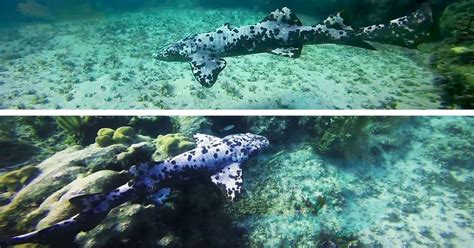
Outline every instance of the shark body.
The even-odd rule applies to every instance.
[[[268,140],[262,136],[247,133],[243,134],[230,135],[222,138],[201,134],[194,135],[197,144],[197,148],[181,154],[165,161],[144,163],[132,166],[129,172],[134,179],[112,191],[105,193],[79,195],[68,200],[80,209],[79,214],[46,228],[12,238],[0,243],[1,247],[26,243],[38,243],[52,245],[57,245],[63,240],[70,242],[78,232],[91,230],[104,219],[110,210],[126,202],[139,198],[145,198],[158,206],[163,204],[170,194],[172,186],[180,181],[202,176],[209,176],[212,182],[218,186],[228,198],[232,201],[242,193],[242,173],[241,164],[262,151],[269,145]]]
[[[343,19],[339,13],[329,17],[321,24],[310,26],[304,26],[295,14],[289,9],[285,7],[274,11],[257,24],[235,28],[227,23],[214,31],[190,36],[180,40],[164,48],[153,54],[154,58],[163,61],[186,61],[190,62],[193,74],[197,81],[205,87],[212,87],[217,80],[219,74],[226,66],[226,62],[223,57],[237,56],[258,53],[271,53],[292,58],[298,58],[301,54],[304,45],[314,44],[331,43],[374,49],[367,41],[373,41],[410,47],[414,47],[430,34],[428,32],[433,23],[431,7],[425,3],[421,9],[410,15],[396,19],[386,24],[381,24],[355,29],[345,24]]]

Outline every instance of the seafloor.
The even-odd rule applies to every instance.
[[[0,30],[0,108],[55,109],[259,109],[277,108],[304,109],[371,109],[375,108],[430,109],[441,107],[441,90],[433,83],[435,76],[428,68],[428,56],[417,51],[384,45],[377,45],[378,51],[335,45],[305,46],[301,59],[293,59],[267,54],[263,54],[226,58],[228,65],[213,88],[209,89],[203,87],[194,79],[188,63],[156,62],[150,56],[156,49],[188,35],[212,30],[228,22],[235,26],[259,22],[267,13],[233,9],[205,10],[152,9],[139,12],[103,16],[95,19],[24,25]],[[300,16],[306,25],[316,24],[316,19]]]
[[[6,162],[2,158],[2,166],[23,162],[23,169],[0,175],[0,237],[26,232],[50,225],[76,213],[67,200],[74,195],[111,190],[127,181],[123,171],[138,161],[153,159],[158,160],[194,147],[189,137],[196,132],[211,133],[220,136],[231,133],[246,132],[258,133],[267,136],[272,144],[268,150],[245,164],[243,170],[245,194],[232,204],[225,200],[213,184],[206,178],[190,181],[176,189],[165,206],[157,207],[142,201],[130,202],[113,210],[96,228],[78,235],[75,242],[82,247],[337,247],[471,247],[474,241],[473,209],[474,157],[474,119],[457,117],[410,118],[346,117],[186,117],[134,118],[127,120],[122,117],[112,119],[94,118],[86,119],[63,118],[57,122],[77,143],[83,143],[83,147],[64,144],[64,132],[60,135],[54,130],[42,134],[48,139],[36,138],[24,139],[32,132],[20,127],[25,125],[55,127],[54,120],[26,121],[21,118],[11,119],[10,123],[22,138],[2,143],[2,150],[14,155],[14,143],[50,149],[42,159],[33,159],[36,155],[16,155]],[[79,126],[96,130],[100,127],[114,127],[115,131],[113,141],[105,139],[103,135],[87,137],[84,131],[77,131]],[[117,126],[131,125],[139,134],[128,131],[125,139],[114,139],[120,132]],[[173,132],[182,134],[164,135]]]

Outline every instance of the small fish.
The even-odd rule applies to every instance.
[[[225,132],[232,130],[235,126],[235,125],[230,124],[232,125],[228,125],[223,128],[222,127],[222,131],[226,131]]]
[[[110,210],[126,202],[139,198],[145,198],[158,206],[163,204],[168,197],[174,185],[184,180],[203,175],[207,175],[214,184],[220,188],[227,198],[233,201],[242,193],[242,173],[241,164],[259,153],[270,145],[266,137],[248,133],[229,135],[223,138],[197,133],[194,137],[198,148],[183,153],[165,161],[144,163],[132,166],[129,172],[134,179],[111,192],[81,195],[69,199],[70,203],[80,209],[79,214],[46,228],[19,236],[14,237],[0,243],[0,247],[29,243],[37,243],[49,245],[56,245],[62,240],[73,239],[78,232],[91,230],[105,218]]]
[[[410,15],[393,20],[386,24],[381,24],[355,29],[345,24],[340,13],[330,16],[321,24],[305,27],[295,14],[287,7],[275,10],[257,24],[249,25],[236,28],[227,23],[212,32],[198,34],[184,38],[168,46],[160,48],[153,56],[156,60],[190,62],[193,74],[196,80],[205,87],[212,87],[217,80],[219,74],[226,66],[226,62],[222,57],[238,56],[259,53],[270,53],[291,58],[299,58],[304,45],[329,43],[346,45],[376,50],[366,41],[373,41],[410,47],[415,47],[429,36],[429,31],[433,23],[432,12],[430,4],[423,4],[421,9]]]

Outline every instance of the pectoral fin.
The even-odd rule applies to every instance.
[[[243,184],[242,175],[242,170],[240,167],[240,163],[231,163],[225,167],[220,171],[211,177],[212,182],[216,184],[224,193],[228,198],[232,201],[242,193],[242,182]]]
[[[160,189],[159,191],[152,195],[148,196],[148,199],[153,202],[156,206],[160,206],[164,204],[165,201],[169,196],[171,192],[171,189],[169,188],[162,188],[164,189]]]
[[[277,55],[283,56],[291,58],[299,58],[301,55],[302,49],[303,47],[301,46],[299,47],[291,47],[277,48],[270,51],[270,53]]]
[[[207,54],[195,54],[192,58],[191,65],[194,77],[198,80],[201,85],[208,88],[212,87],[217,80],[219,74],[226,66],[226,61],[221,58],[216,58],[211,56]]]

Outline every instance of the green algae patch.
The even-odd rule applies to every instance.
[[[34,177],[39,171],[38,167],[32,166],[28,166],[22,168],[18,170],[13,171],[1,176],[0,177],[0,189],[5,192],[15,192],[17,191]]]
[[[194,142],[189,138],[185,136],[180,133],[173,133],[175,134],[159,135],[156,140],[156,145],[157,149],[154,155],[153,154],[153,159],[157,161],[164,160],[168,158],[172,157],[184,152],[195,148]]]
[[[135,136],[136,136],[136,132],[134,128],[133,127],[125,126],[117,129],[114,133],[112,138],[115,143],[131,143]]]

